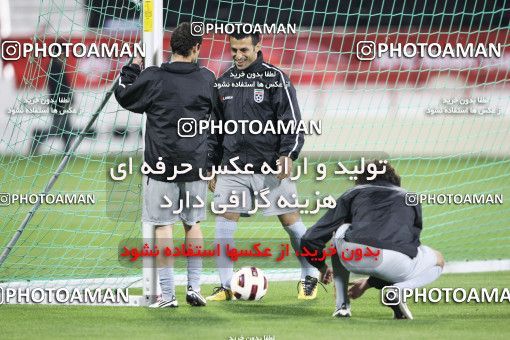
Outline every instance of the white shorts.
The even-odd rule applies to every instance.
[[[202,180],[190,182],[167,182],[157,181],[144,176],[143,179],[143,197],[142,222],[151,223],[157,225],[170,225],[175,223],[181,221],[188,225],[193,225],[206,219],[207,190],[207,182]],[[186,203],[186,193],[188,193],[189,201],[189,207],[183,206],[181,213],[173,213],[179,209],[180,200]],[[162,204],[168,204],[164,198],[165,194],[172,203],[172,207],[161,207]],[[197,196],[204,202],[204,206],[199,208],[191,206],[198,204]]]
[[[240,202],[245,204],[235,207],[228,207],[226,212],[237,213],[247,215],[249,211],[253,209],[256,196],[255,193],[267,188],[269,192],[266,197],[271,206],[265,208],[261,208],[264,216],[275,216],[297,211],[297,208],[280,208],[277,203],[281,195],[289,202],[294,202],[297,198],[297,191],[295,183],[288,178],[279,181],[274,175],[254,174],[252,175],[218,175],[214,196],[214,204],[215,210],[219,210],[222,205],[228,205],[231,196],[237,196]],[[261,202],[260,198],[257,202]]]
[[[424,271],[437,265],[438,260],[435,252],[430,247],[423,245],[419,246],[417,250],[417,254],[413,259],[407,255],[393,250],[370,247],[375,253],[378,249],[381,255],[377,259],[374,257],[362,257],[360,261],[352,260],[347,261],[341,257],[342,252],[349,252],[357,248],[365,249],[366,245],[344,241],[343,236],[344,231],[341,226],[333,238],[342,264],[349,272],[374,276],[383,280],[394,283],[406,281],[419,275]]]

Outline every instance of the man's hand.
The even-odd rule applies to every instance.
[[[282,169],[280,173],[277,177],[280,181],[290,176],[292,172],[293,162],[291,158],[285,156],[281,156],[278,161],[281,168]]]
[[[333,272],[331,268],[329,268],[325,263],[325,266],[320,271],[320,275],[319,279],[321,283],[327,284],[331,283],[333,279]]]
[[[141,68],[144,61],[142,57],[138,55],[137,56],[133,58],[132,64],[135,64],[140,66]]]
[[[210,181],[209,179],[208,186],[209,190],[214,193],[216,184],[216,176],[214,176]],[[208,178],[211,174],[211,172],[208,172],[207,174]]]
[[[356,299],[363,295],[366,290],[370,288],[370,286],[368,283],[368,279],[366,278],[362,278],[350,283],[349,284],[350,288],[348,290],[348,294],[349,298],[354,299]]]

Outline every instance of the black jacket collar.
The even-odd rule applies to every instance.
[[[368,183],[360,184],[362,185],[371,184],[369,185],[383,186],[392,187],[390,186],[396,187],[394,186],[398,187],[398,186],[386,180],[378,179],[374,179],[376,180],[370,181]]]
[[[186,74],[198,71],[200,68],[197,63],[185,62],[166,62],[161,65],[161,68],[166,71],[173,73]]]

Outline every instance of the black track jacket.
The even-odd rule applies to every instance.
[[[301,241],[301,247],[305,246],[311,251],[317,250],[320,256],[326,244],[332,237],[334,233],[342,224],[347,223],[351,224],[345,235],[346,241],[384,249],[388,249],[404,253],[413,259],[417,254],[417,249],[420,245],[420,235],[422,228],[422,214],[420,205],[408,206],[404,203],[407,191],[386,181],[376,180],[372,184],[358,185],[344,193],[337,201],[336,207],[328,211],[317,223],[307,230]],[[306,257],[311,264],[320,269],[324,265],[323,261],[311,260]]]
[[[288,77],[279,69],[263,61],[263,53],[259,52],[258,58],[247,68],[241,71],[234,66],[227,70],[217,81],[217,86],[222,108],[220,116],[215,118],[224,121],[232,120],[259,121],[264,131],[267,121],[272,121],[276,128],[278,120],[287,123],[294,120],[296,126],[302,120],[296,96],[295,88],[291,85]],[[245,164],[252,163],[254,172],[259,172],[264,161],[273,168],[279,156],[287,156],[296,161],[304,143],[304,133],[287,133],[275,134],[270,131],[266,133],[250,134],[247,128],[246,134],[241,134],[239,128],[238,133],[217,135],[217,142],[210,157],[212,164],[229,164],[228,160],[237,156],[241,158],[235,163],[243,168]]]
[[[166,170],[165,174],[148,174],[149,178],[161,181],[167,181],[167,177],[174,174],[174,165],[180,166],[181,162],[192,164],[192,171],[177,176],[172,182],[185,182],[199,180],[199,168],[207,169],[208,135],[198,133],[194,136],[184,138],[178,135],[178,120],[183,119],[194,119],[197,123],[201,120],[209,120],[217,106],[218,95],[214,87],[215,77],[211,71],[194,63],[184,62],[162,63],[161,67],[149,67],[142,71],[138,65],[132,64],[123,67],[117,88],[115,90],[115,96],[120,105],[127,110],[139,113],[146,112],[147,116],[144,159],[154,170],[159,157],[163,158]]]

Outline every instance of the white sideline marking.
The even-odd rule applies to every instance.
[[[68,289],[77,288],[102,289],[128,288],[142,288],[142,275],[126,277],[106,278],[78,279],[66,280],[47,280],[21,281],[0,283],[0,288],[60,288],[64,287]],[[504,259],[500,260],[476,261],[451,262],[447,262],[443,274],[460,273],[474,273],[483,272],[510,271],[510,259]],[[297,281],[300,277],[300,269],[290,269],[288,270],[266,270],[264,271],[267,276],[269,281]],[[105,306],[144,306],[144,296],[130,295],[128,303],[111,304],[85,303],[80,304],[76,303],[69,304],[69,303],[62,305]],[[219,282],[219,276],[215,273],[202,275],[202,284],[215,284]],[[175,285],[186,285],[187,281],[187,274],[176,274],[175,279]],[[40,304],[48,304],[44,302]]]
[[[500,260],[476,261],[450,262],[446,262],[443,273],[470,273],[483,272],[506,271],[510,271],[510,259],[502,259]]]

